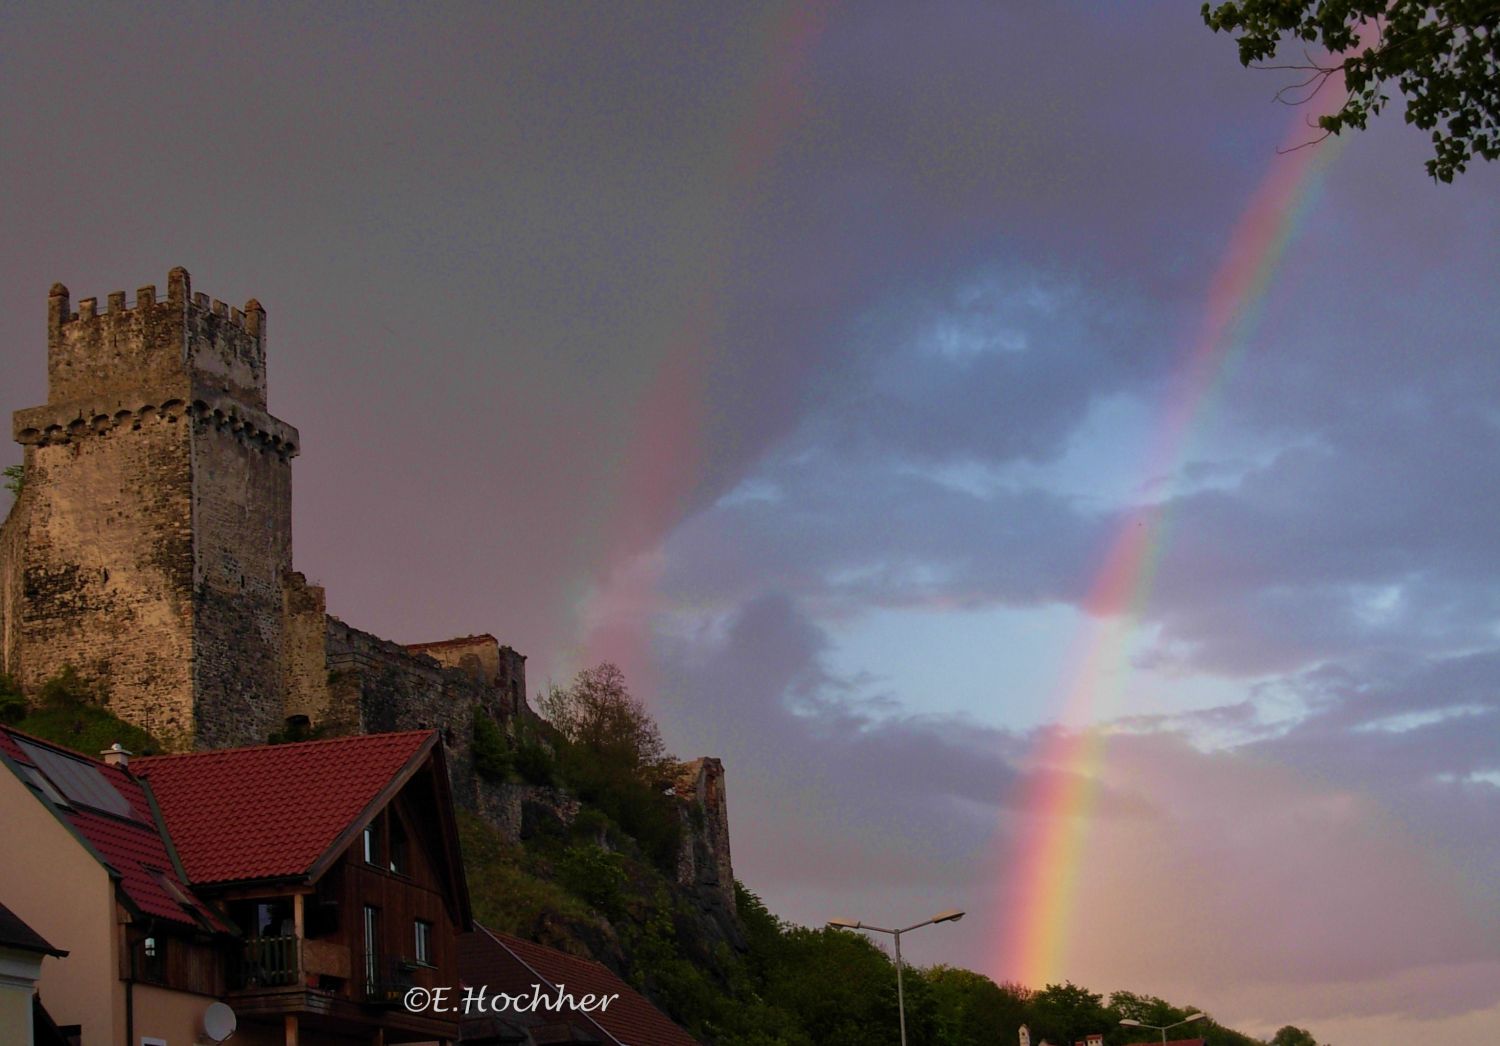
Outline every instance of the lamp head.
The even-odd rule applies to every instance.
[[[940,923],[950,921],[956,921],[960,919],[964,916],[965,912],[961,910],[947,910],[932,918],[932,923]]]
[[[861,923],[856,920],[851,920],[838,918],[828,920],[827,925],[831,927],[839,928],[856,929],[861,928]]]
[[[1199,1020],[1205,1018],[1205,1014],[1201,1012],[1197,1012],[1185,1018],[1181,1023],[1187,1023]]]
[[[1144,1026],[1138,1020],[1126,1018],[1119,1021],[1120,1025],[1135,1027],[1139,1027]]]

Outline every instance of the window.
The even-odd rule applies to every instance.
[[[391,872],[401,874],[408,874],[408,845],[407,836],[400,818],[393,813],[390,818],[389,860],[388,867]]]
[[[164,957],[166,941],[154,936],[147,936],[140,943],[140,957],[136,973],[139,978],[145,981],[160,983],[164,981],[165,969]]]
[[[364,976],[367,995],[373,996],[380,987],[379,952],[379,910],[373,906],[365,905],[363,909],[364,939]]]
[[[365,863],[373,865],[381,864],[379,818],[365,827],[363,834],[363,858]]]
[[[414,957],[416,962],[427,965],[433,965],[432,944],[432,923],[421,920],[415,920],[415,950]]]

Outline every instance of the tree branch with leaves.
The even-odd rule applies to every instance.
[[[1451,182],[1475,156],[1488,160],[1500,159],[1500,3],[1492,0],[1239,0],[1202,6],[1202,18],[1212,30],[1236,35],[1241,63],[1247,67],[1288,70],[1306,75],[1277,93],[1277,99],[1298,105],[1313,98],[1336,75],[1342,75],[1347,98],[1338,110],[1311,121],[1325,138],[1351,128],[1360,130],[1391,101],[1386,92],[1393,83],[1405,99],[1405,121],[1430,133],[1434,153],[1425,170],[1438,181]],[[1304,49],[1304,61],[1269,64],[1287,42],[1321,49],[1327,56],[1318,58]]]

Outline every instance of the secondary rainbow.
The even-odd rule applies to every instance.
[[[728,132],[705,175],[721,192],[713,223],[701,230],[697,280],[684,292],[685,310],[664,324],[655,360],[641,360],[641,369],[649,372],[619,444],[613,490],[600,502],[607,508],[594,520],[578,558],[590,568],[577,582],[580,642],[554,658],[554,663],[590,664],[607,658],[623,667],[638,693],[654,691],[649,624],[658,605],[656,545],[680,519],[700,478],[706,423],[710,419],[709,384],[719,341],[727,264],[745,215],[754,212],[751,204],[768,191],[769,174],[788,134],[803,119],[807,104],[806,73],[835,5],[784,3],[766,9],[760,28],[759,74],[744,96],[739,111],[726,121]]]

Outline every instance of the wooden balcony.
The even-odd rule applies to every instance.
[[[259,937],[245,941],[237,963],[231,969],[230,991],[292,986],[303,983],[302,942],[297,936]]]

